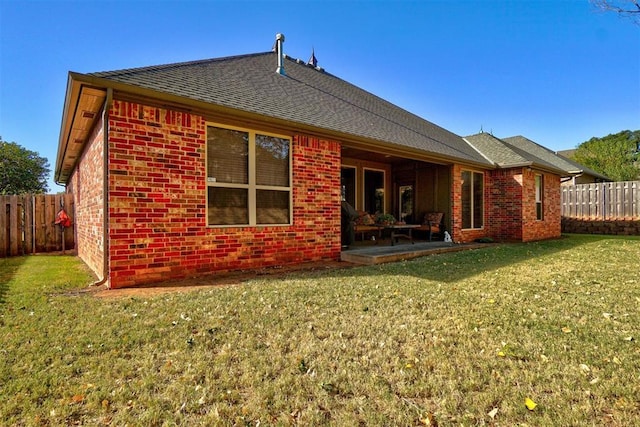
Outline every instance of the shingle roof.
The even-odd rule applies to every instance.
[[[531,158],[535,158],[541,161],[552,165],[559,169],[565,171],[569,174],[582,173],[581,169],[547,148],[540,145],[523,136],[514,136],[501,139],[515,150],[520,150],[520,152],[526,152]]]
[[[479,133],[479,134],[468,136],[463,138],[467,141],[488,159],[494,163],[502,167],[508,167],[518,165],[529,164],[530,161],[513,150],[502,141],[491,134],[487,133]]]
[[[563,176],[570,175],[581,172],[575,166],[553,152],[526,138],[521,136],[500,139],[488,133],[481,133],[463,138],[487,158],[502,168],[516,167],[528,165],[538,167],[556,172]]]
[[[105,72],[90,73],[89,76],[152,90],[202,102],[244,111],[343,134],[358,138],[379,141],[393,146],[416,149],[426,153],[478,164],[491,165],[488,161],[471,147],[459,136],[384,100],[333,75],[290,58],[285,59],[286,77],[276,73],[277,57],[274,51],[256,54]]]

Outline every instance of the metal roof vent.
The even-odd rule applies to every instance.
[[[283,61],[284,63],[283,45],[285,38],[283,34],[279,33],[276,36],[275,49],[277,56],[277,66],[276,73],[283,75],[286,75],[284,68]]]
[[[312,49],[312,53],[310,58],[307,63],[307,64],[312,66],[315,68],[317,68],[317,59],[315,56],[315,52],[313,47]]]

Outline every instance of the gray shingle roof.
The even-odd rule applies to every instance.
[[[490,166],[489,162],[471,147],[459,136],[328,73],[289,58],[285,60],[286,77],[276,73],[277,57],[273,51],[255,54],[114,71],[91,73],[87,75],[111,81],[139,87],[207,103],[254,113],[264,117],[270,117],[364,139],[379,141],[386,144],[420,150],[428,154]]]
[[[512,149],[527,153],[530,158],[549,164],[570,174],[581,173],[581,169],[549,149],[538,144],[523,136],[515,136],[501,139],[505,142],[510,145]]]
[[[516,167],[528,165],[553,171],[563,176],[572,175],[581,171],[570,163],[550,150],[524,137],[520,136],[500,139],[488,133],[481,133],[463,138],[477,149],[487,158],[502,168]]]
[[[507,167],[526,164],[530,163],[530,161],[513,150],[502,141],[489,133],[479,133],[479,134],[468,136],[464,138],[467,141],[486,157],[496,164],[502,167]]]

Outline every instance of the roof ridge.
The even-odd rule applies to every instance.
[[[173,69],[190,66],[209,63],[240,59],[250,57],[260,56],[273,53],[271,50],[266,52],[262,52],[249,54],[235,55],[224,57],[211,58],[187,61],[137,67],[121,69],[117,70],[103,71],[87,73],[87,75],[98,77],[113,77],[133,74],[148,71],[157,71]]]
[[[474,139],[483,138],[488,138],[492,140],[491,142],[495,144],[499,144],[502,148],[508,150],[510,154],[518,157],[518,164],[524,163],[528,162],[531,163],[531,159],[522,154],[521,150],[515,150],[510,144],[506,144],[502,139],[489,132],[481,132],[476,134],[468,136],[464,138],[474,149],[497,165],[504,168],[504,165],[514,165],[517,163],[506,163],[503,161],[499,161],[492,159],[487,155],[484,154],[480,148],[476,148],[473,143],[473,140],[468,140],[465,138]]]
[[[477,134],[475,135],[471,135],[466,137],[462,137],[463,140],[474,150],[478,153],[484,158],[492,164],[496,166],[496,162],[494,161],[486,155],[478,148],[471,142],[466,138],[471,138],[481,134]]]
[[[521,138],[543,149],[552,154],[557,155],[557,153],[550,149],[526,137],[522,135],[515,135],[515,136],[503,138],[504,141],[511,145],[515,145],[508,140],[516,140],[517,138]]]

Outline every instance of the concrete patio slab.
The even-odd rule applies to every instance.
[[[341,252],[341,260],[347,262],[359,264],[370,265],[406,260],[429,255],[448,252],[453,252],[472,249],[477,249],[489,246],[488,244],[477,243],[459,244],[438,241],[436,242],[422,242],[397,244],[393,246],[389,245],[382,245],[358,247],[359,246],[352,247]]]

